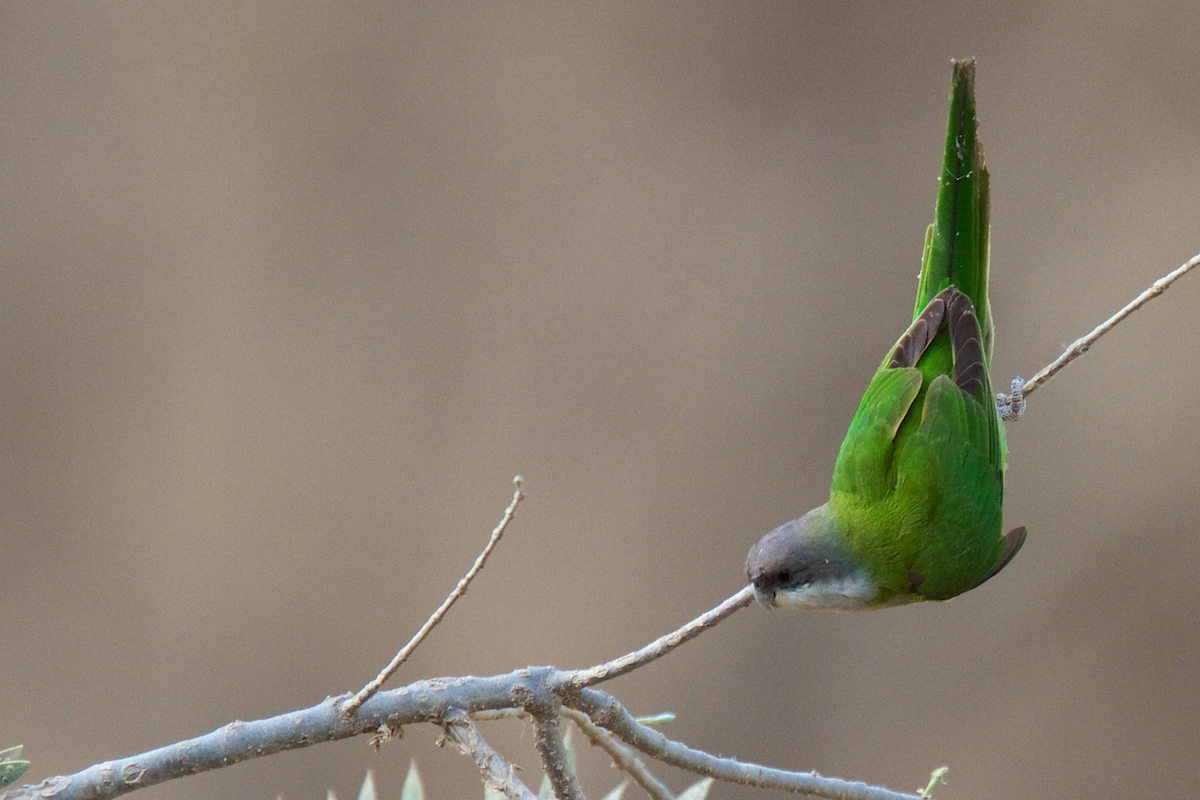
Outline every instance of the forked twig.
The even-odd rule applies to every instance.
[[[491,553],[499,542],[523,497],[521,476],[517,475],[513,480],[515,487],[514,495],[501,520],[494,529],[487,543],[468,572],[410,640],[378,675],[342,706],[342,713],[351,718],[364,703],[380,689],[384,683],[407,659],[445,615],[453,604],[464,594],[472,580],[482,569]]]
[[[1017,420],[1024,411],[1026,398],[1070,363],[1088,351],[1095,342],[1134,312],[1165,292],[1174,282],[1200,264],[1200,254],[1197,254],[1179,267],[1156,281],[1146,290],[1108,319],[1086,335],[1076,340],[1056,359],[1027,381],[1017,377],[1012,382],[1011,394],[997,393],[997,407],[1002,417],[1007,420]]]

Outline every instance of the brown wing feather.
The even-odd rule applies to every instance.
[[[985,404],[989,402],[987,384],[987,370],[981,332],[976,312],[969,298],[959,290],[951,287],[944,292],[950,294],[947,298],[947,321],[953,348],[953,378],[957,386],[966,394]]]
[[[940,292],[930,301],[897,342],[893,349],[888,368],[910,368],[916,364],[945,324],[949,330],[953,352],[953,378],[959,389],[983,403],[989,403],[987,383],[987,369],[980,325],[973,305],[968,297],[953,285]]]
[[[946,309],[946,295],[949,290],[945,290],[931,300],[896,343],[888,368],[907,368],[915,366],[943,325]]]

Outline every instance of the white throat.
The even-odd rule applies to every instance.
[[[861,570],[857,570],[848,575],[822,580],[789,589],[776,590],[772,605],[782,608],[799,608],[845,610],[860,610],[876,606],[879,593],[877,585]]]

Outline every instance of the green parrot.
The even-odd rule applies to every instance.
[[[954,62],[947,137],[934,221],[926,233],[913,321],[886,356],[868,385],[837,456],[828,502],[766,534],[749,552],[746,569],[757,599],[767,607],[874,609],[923,600],[945,600],[981,585],[1008,564],[1025,541],[1024,527],[1001,536],[1005,441],[989,378],[993,326],[988,300],[988,180],[975,114],[973,60]]]

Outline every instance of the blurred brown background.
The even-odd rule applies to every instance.
[[[993,304],[998,326],[996,383],[1032,373],[1155,279],[1200,249],[1200,87],[1193,53],[1200,12],[1195,3],[846,4],[840,3],[593,4],[5,4],[0,11],[2,562],[1,745],[25,743],[32,781],[206,732],[229,721],[277,714],[362,685],[421,623],[469,565],[523,474],[529,497],[489,569],[393,684],[436,675],[497,672],[532,663],[582,667],[637,647],[738,590],[745,551],[763,532],[823,500],[837,447],[871,371],[908,321],[924,229],[932,214],[952,56],[979,57],[978,101],[993,183]],[[670,733],[692,745],[765,763],[916,789],[939,764],[952,766],[944,798],[1193,796],[1200,771],[1199,491],[1200,276],[1189,276],[1035,396],[1029,416],[1011,429],[1006,521],[1030,527],[1027,549],[999,579],[955,602],[860,615],[744,612],[670,658],[609,686],[634,712],[676,711]],[[434,747],[435,730],[416,726],[377,756],[360,740],[313,748],[146,790],[146,798],[353,798],[367,767],[394,798],[410,757],[418,757],[434,799],[482,796],[470,762]],[[531,738],[514,725],[489,727],[492,742],[533,773]],[[599,754],[584,754],[584,785],[598,797],[618,780]],[[720,785],[714,799],[765,795]],[[662,768],[675,789],[692,780]]]

